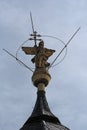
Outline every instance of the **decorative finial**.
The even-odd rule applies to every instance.
[[[31,60],[33,64],[34,62],[35,66],[35,70],[32,77],[33,84],[37,87],[38,87],[38,91],[39,90],[45,89],[43,88],[46,87],[48,84],[51,78],[50,74],[49,73],[47,68],[50,66],[50,63],[47,62],[48,58],[55,52],[55,50],[49,49],[44,47],[44,42],[42,41],[44,40],[40,41],[38,47],[37,45],[33,47],[22,47],[22,50],[28,55],[34,55],[34,56]]]

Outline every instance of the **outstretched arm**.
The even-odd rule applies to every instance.
[[[45,53],[47,57],[49,57],[56,51],[51,49],[46,49],[45,52],[47,53]]]
[[[36,48],[34,47],[22,47],[22,49],[25,53],[29,55],[30,54],[31,55],[35,55],[36,51]]]

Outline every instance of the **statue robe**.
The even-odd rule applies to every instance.
[[[34,63],[35,63],[36,68],[40,68],[47,67],[51,64],[47,62],[48,58],[55,52],[55,50],[47,49],[47,48],[33,47],[22,47],[22,50],[28,55],[36,55],[30,60]]]

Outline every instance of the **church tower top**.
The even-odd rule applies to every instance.
[[[30,15],[31,16],[31,20],[32,24],[33,34],[30,35],[34,38],[30,38],[30,40],[34,40],[35,41],[35,45],[32,47],[26,47],[22,46],[22,50],[28,55],[34,55],[34,56],[31,60],[32,63],[35,64],[35,69],[32,76],[32,81],[34,85],[34,86],[38,88],[37,95],[37,99],[35,105],[35,106],[31,115],[20,130],[69,130],[68,128],[62,125],[60,121],[51,111],[49,107],[48,103],[46,99],[45,90],[45,88],[48,84],[51,79],[51,77],[48,71],[49,67],[50,67],[50,63],[47,61],[50,56],[56,51],[52,49],[45,48],[44,41],[41,39],[36,38],[39,36],[34,29],[33,25],[32,16]],[[37,43],[38,39],[39,41],[38,46]]]

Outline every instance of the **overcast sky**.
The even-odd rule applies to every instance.
[[[62,63],[55,67],[49,70],[52,78],[46,90],[46,94],[48,102],[52,112],[59,118],[62,124],[63,124],[72,130],[87,130],[87,100],[86,102],[87,96],[87,0],[36,0],[38,1],[32,0],[0,0],[0,130],[19,130],[28,118],[33,110],[36,99],[36,94],[37,90],[32,84],[31,78],[32,72],[21,66],[11,57],[2,50],[4,48],[11,52],[11,53],[15,55],[18,48],[23,42],[29,38],[29,34],[33,32],[32,31],[29,13],[31,11],[33,15],[34,25],[35,29],[39,34],[50,35],[57,37],[61,39],[66,43],[76,30],[80,27],[82,28],[80,30],[70,43],[67,49],[68,49],[67,55],[65,59]],[[45,44],[51,49],[56,49],[56,55],[59,51],[59,46],[62,45],[58,40],[50,38],[42,38],[45,40]],[[30,58],[26,57],[20,50],[18,54],[26,64],[33,66],[30,63]],[[34,46],[33,41],[31,45],[29,42],[24,45]],[[53,60],[54,57],[50,59]]]

